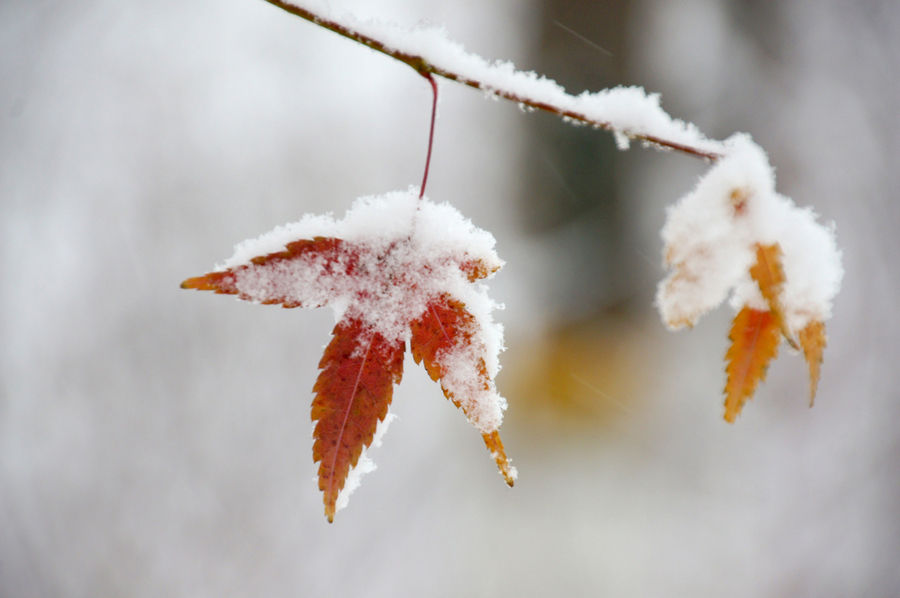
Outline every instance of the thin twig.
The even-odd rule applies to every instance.
[[[427,153],[423,179],[420,191],[420,200],[424,197],[426,184],[428,177],[433,144],[438,98],[438,88],[437,83],[431,74],[427,72],[422,74],[428,80],[432,87],[433,93],[433,102],[432,109]]]
[[[322,17],[304,8],[279,0],[264,0],[271,4],[322,27],[391,57],[408,65],[424,76],[428,73],[461,83],[522,105],[541,110],[588,125],[609,131],[623,133],[609,122],[594,120],[580,113],[518,95],[511,91],[487,86],[480,82],[430,64],[421,56],[402,52],[388,47],[384,42],[353,30],[339,23]],[[648,134],[626,133],[631,137],[660,147],[675,150],[693,156],[715,161],[722,158],[721,154]]]

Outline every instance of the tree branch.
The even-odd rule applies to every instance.
[[[486,83],[477,79],[431,63],[420,54],[407,52],[390,47],[388,43],[369,35],[365,34],[339,22],[325,18],[304,7],[279,0],[265,0],[271,4],[322,27],[393,58],[408,65],[425,77],[432,74],[475,88],[522,105],[552,113],[569,120],[623,135],[666,149],[674,150],[693,156],[715,161],[723,157],[723,153],[694,144],[682,142],[644,131],[625,130],[609,121],[589,116],[581,112],[550,101],[539,100],[504,87]],[[577,100],[574,96],[566,94],[566,99]]]

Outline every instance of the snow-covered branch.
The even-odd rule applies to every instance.
[[[433,74],[517,103],[521,106],[550,112],[575,123],[607,130],[615,134],[620,148],[627,148],[630,139],[636,139],[660,147],[715,161],[724,156],[725,148],[720,142],[706,138],[695,126],[673,118],[660,108],[659,94],[648,94],[640,87],[619,87],[594,93],[585,92],[574,97],[554,81],[532,72],[517,71],[512,63],[503,61],[490,62],[479,56],[466,52],[462,45],[449,39],[446,29],[431,27],[401,28],[393,24],[376,21],[361,21],[348,14],[337,18],[322,15],[328,10],[322,3],[305,0],[265,0],[277,7],[407,64],[421,74]]]

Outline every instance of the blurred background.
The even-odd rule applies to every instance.
[[[835,306],[816,407],[808,409],[806,363],[786,348],[735,426],[721,419],[729,307],[707,315],[692,332],[668,333],[653,307],[655,285],[662,277],[660,231],[667,207],[690,189],[707,166],[696,159],[638,148],[619,154],[607,134],[570,126],[451,83],[443,83],[428,196],[451,203],[495,237],[506,266],[490,283],[508,339],[497,384],[511,404],[501,434],[521,476],[512,491],[503,484],[478,434],[410,358],[391,410],[399,416],[372,457],[379,465],[329,526],[313,479],[309,411],[318,360],[334,322],[330,310],[281,310],[179,289],[179,283],[230,257],[233,245],[311,212],[343,214],[355,198],[419,184],[426,148],[431,88],[408,68],[257,0],[68,0],[3,0],[0,17],[0,597],[227,596],[795,596],[900,596],[900,379],[896,298],[900,292],[900,115],[900,4],[893,2],[734,0],[458,0],[454,2],[332,0],[330,11],[399,22],[443,24],[468,50],[553,77],[573,93],[625,83],[662,93],[664,108],[718,139],[746,130],[770,153],[780,190],[835,224],[847,274]]]

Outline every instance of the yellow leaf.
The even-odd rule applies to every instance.
[[[750,268],[750,275],[758,284],[761,292],[769,307],[776,321],[778,327],[793,348],[799,349],[787,330],[783,306],[780,298],[786,278],[783,269],[781,258],[783,254],[779,245],[775,244],[766,246],[757,244],[757,260],[755,265]]]
[[[823,354],[827,341],[824,322],[812,321],[800,332],[799,339],[807,362],[809,366],[810,376],[810,406],[812,406],[815,398],[819,379],[821,366],[823,359]]]
[[[732,343],[726,354],[726,370],[727,374],[725,410],[725,418],[729,423],[733,423],[747,399],[751,399],[759,382],[764,381],[770,361],[776,357],[781,336],[778,324],[772,312],[756,310],[745,306],[735,318],[729,338]]]

